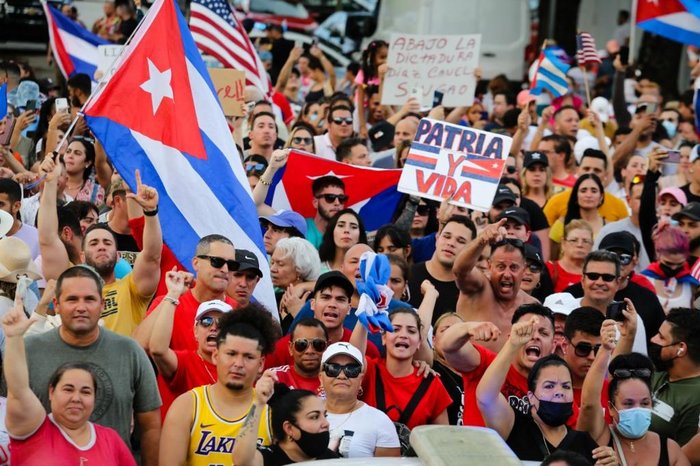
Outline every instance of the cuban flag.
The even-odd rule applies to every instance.
[[[700,6],[696,0],[638,0],[636,16],[637,25],[647,31],[686,44],[700,46]]]
[[[323,176],[332,175],[341,179],[345,185],[345,194],[349,197],[345,207],[352,208],[360,215],[367,231],[374,231],[393,220],[394,213],[403,195],[397,191],[397,186],[402,170],[392,169],[383,169],[355,166],[314,156],[300,151],[291,150],[286,165],[276,173],[272,181],[265,203],[276,210],[294,210],[306,218],[313,218],[316,214],[316,209],[312,206],[313,196],[311,187],[314,180]]]
[[[555,50],[547,48],[541,52],[538,62],[537,69],[533,78],[530,93],[534,95],[538,95],[544,90],[548,90],[555,98],[564,95],[568,92],[568,83],[566,78],[566,74],[570,67],[559,58]]]
[[[474,153],[459,153],[465,158],[460,169],[461,176],[472,179],[492,183],[498,183],[501,177],[505,164],[506,160],[487,157]],[[405,164],[429,170],[435,170],[438,164],[438,159],[447,157],[446,153],[451,151],[442,148],[416,142],[413,142],[410,147]]]
[[[42,1],[48,24],[50,43],[54,58],[62,73],[67,79],[75,74],[84,73],[91,77],[95,81],[94,76],[98,66],[99,59],[98,46],[110,44],[110,42],[90,32],[74,21],[61,13],[45,1]]]
[[[134,174],[136,169],[140,169],[144,183],[156,188],[160,195],[159,211],[164,240],[181,264],[189,267],[198,241],[208,234],[221,234],[232,240],[236,248],[252,250],[258,258],[263,277],[255,288],[254,297],[271,310],[276,309],[275,300],[256,210],[241,161],[210,78],[185,21],[173,0],[157,0],[115,65],[113,74],[107,83],[95,92],[84,108],[84,114],[90,128],[103,145],[113,164],[132,189],[136,186]]]

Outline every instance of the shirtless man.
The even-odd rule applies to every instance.
[[[506,239],[505,218],[498,222],[488,225],[479,234],[458,256],[453,266],[453,270],[460,293],[457,304],[457,314],[466,321],[489,321],[495,324],[502,332],[498,338],[490,341],[484,342],[483,346],[497,353],[506,342],[511,326],[511,320],[515,309],[524,304],[537,303],[537,300],[519,289],[525,268],[525,259],[523,249],[523,244],[520,240]],[[488,276],[476,268],[480,254],[490,243],[491,251],[488,263],[489,269]]]

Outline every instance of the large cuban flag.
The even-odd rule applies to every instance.
[[[330,174],[341,179],[345,185],[345,194],[349,197],[346,206],[358,212],[364,223],[367,231],[373,231],[392,221],[397,206],[403,195],[396,190],[402,170],[392,170],[355,166],[322,158],[299,151],[291,150],[286,165],[276,173],[269,190],[265,203],[277,210],[284,209],[291,209],[310,219],[316,215],[316,210],[313,206],[312,182],[316,179]]]
[[[63,75],[67,78],[80,73],[87,74],[94,81],[94,77],[99,61],[98,46],[110,44],[110,42],[88,31],[79,24],[64,15],[45,1],[42,1],[48,24],[50,43],[54,58]]]
[[[257,255],[263,276],[254,293],[256,299],[270,309],[276,309],[272,285],[257,214],[244,170],[209,76],[184,19],[173,0],[156,0],[130,43],[115,64],[114,72],[108,82],[95,93],[84,109],[85,119],[119,172],[131,187],[135,187],[134,171],[140,169],[144,183],[155,187],[160,194],[160,218],[165,241],[182,265],[189,266],[197,243],[203,236],[215,233],[230,237],[236,247],[252,251]]]
[[[685,44],[700,46],[700,5],[697,0],[638,0],[636,16],[637,25],[645,30]]]

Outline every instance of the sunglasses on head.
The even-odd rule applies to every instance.
[[[520,250],[524,253],[524,243],[522,240],[513,238],[506,238],[497,242],[492,245],[492,251],[500,247],[508,245],[512,246]]]
[[[198,255],[197,258],[204,259],[208,260],[213,268],[221,268],[225,265],[227,266],[229,271],[237,271],[239,268],[239,264],[237,261],[230,259],[225,259],[217,256],[203,255]]]
[[[574,346],[574,351],[577,357],[588,357],[593,350],[594,355],[596,355],[602,344],[591,345],[593,344],[585,342],[580,342]]]
[[[327,341],[323,339],[317,338],[309,340],[310,339],[300,338],[293,341],[295,350],[298,352],[305,352],[311,345],[316,352],[323,352],[327,347]]]
[[[430,208],[428,205],[422,204],[424,205],[418,205],[416,209],[416,214],[420,215],[421,216],[425,216],[429,214]]]
[[[208,328],[215,324],[218,326],[220,320],[221,319],[210,316],[205,316],[198,319],[198,324],[204,328]]]
[[[330,203],[334,203],[337,199],[341,204],[345,204],[348,200],[348,196],[346,195],[330,194],[322,194],[315,197],[319,199],[323,198],[326,202]]]
[[[618,369],[613,372],[613,376],[618,379],[639,378],[646,379],[650,378],[652,373],[650,369],[642,368],[644,369]]]
[[[609,283],[614,281],[614,280],[618,278],[616,275],[612,274],[601,273],[591,272],[584,272],[583,275],[588,279],[594,281],[601,279],[605,282]]]
[[[312,144],[312,140],[313,141],[311,137],[304,137],[294,136],[292,139],[292,143],[295,144],[301,144],[308,145]]]
[[[325,363],[323,366],[323,371],[330,377],[339,377],[341,370],[342,370],[347,378],[357,378],[360,374],[362,370],[362,366],[357,363],[351,363],[343,365],[336,363]]]
[[[351,117],[342,118],[340,117],[334,117],[330,120],[334,123],[340,125],[344,123],[349,125],[353,123],[353,118]]]

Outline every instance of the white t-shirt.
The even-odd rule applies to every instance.
[[[338,453],[343,457],[373,457],[376,448],[399,448],[400,444],[394,424],[386,414],[364,403],[359,409],[347,414],[335,414],[328,412],[327,417],[330,424],[330,444],[337,447]]]
[[[330,136],[326,133],[322,135],[314,136],[314,142],[317,156],[330,160],[336,161],[336,154],[331,142]]]

